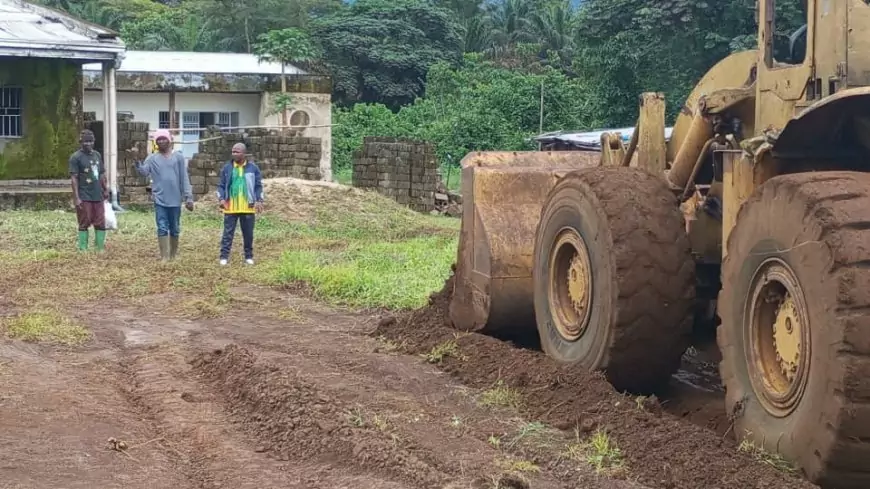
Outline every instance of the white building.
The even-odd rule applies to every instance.
[[[118,113],[132,113],[134,121],[149,123],[152,132],[159,128],[181,128],[180,137],[175,132],[176,148],[190,159],[198,150],[199,129],[214,125],[224,127],[279,126],[282,115],[274,113],[270,94],[280,92],[281,64],[261,62],[253,54],[154,51],[127,51],[116,76],[117,106]],[[321,170],[324,179],[331,180],[331,80],[327,77],[308,74],[297,67],[289,65],[285,67],[287,78],[287,90],[294,97],[289,119],[290,126],[306,126],[301,136],[321,138],[322,144]],[[98,120],[103,120],[102,74],[100,64],[83,66],[84,93],[83,112],[93,112]],[[174,112],[174,121],[169,115]]]

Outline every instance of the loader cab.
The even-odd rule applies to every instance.
[[[779,88],[775,89],[785,100],[804,99],[800,106],[805,106],[848,87],[870,86],[870,0],[758,0],[758,40],[761,54],[760,71],[768,72],[766,78],[778,80]],[[795,87],[785,91],[782,84],[789,85],[789,77],[791,82],[800,83],[805,89],[800,97],[795,97]],[[798,79],[807,76],[805,85]]]
[[[759,0],[757,4],[759,58],[757,65],[756,127],[779,127],[811,105],[849,86],[870,86],[870,0]]]

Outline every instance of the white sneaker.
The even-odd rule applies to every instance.
[[[254,265],[254,260],[252,259],[246,259],[245,261],[247,265]]]
[[[226,259],[220,259],[220,262],[219,262],[221,266],[226,266],[228,264],[228,260]]]

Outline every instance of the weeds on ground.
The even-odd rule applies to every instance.
[[[423,355],[427,362],[432,363],[442,363],[445,357],[452,357],[460,360],[464,360],[464,355],[460,352],[457,341],[455,340],[448,340],[439,344],[434,346],[429,352]]]
[[[366,424],[365,418],[361,408],[354,408],[347,413],[347,419],[349,424],[355,427],[360,428],[364,427]]]
[[[234,300],[225,284],[217,284],[213,288],[210,294],[204,297],[195,298],[182,303],[180,307],[181,314],[187,317],[198,319],[203,319],[216,318],[223,315]]]
[[[378,349],[379,352],[385,352],[389,353],[398,352],[402,351],[406,346],[406,342],[404,339],[400,344],[380,334],[376,339],[380,345]]]
[[[274,311],[278,318],[284,320],[284,321],[297,322],[301,321],[304,318],[300,312],[299,308],[295,307],[286,307]]]
[[[490,476],[488,481],[488,486],[493,489],[512,489],[527,488],[531,485],[527,475],[540,473],[540,467],[528,460],[515,458],[507,458],[505,459],[497,459],[494,464],[502,472],[497,475]]]
[[[91,339],[91,333],[84,327],[78,324],[69,318],[55,311],[39,311],[26,313],[11,318],[3,319],[0,323],[8,337],[31,342],[42,342],[72,346],[78,346]]]
[[[748,439],[744,439],[738,446],[738,451],[748,454],[758,461],[769,465],[782,472],[792,474],[797,473],[797,468],[790,462],[784,459],[781,455],[777,454],[771,453],[756,445]]]
[[[499,468],[505,471],[515,473],[539,473],[540,469],[538,465],[528,460],[522,459],[511,458],[499,460],[496,463]]]
[[[516,389],[504,385],[503,381],[499,380],[494,387],[486,390],[482,393],[478,402],[480,406],[495,407],[504,407],[519,408],[522,404],[522,394]]]
[[[567,447],[563,455],[567,458],[577,461],[584,461],[593,467],[597,474],[610,474],[621,471],[625,469],[624,459],[620,449],[605,431],[599,429],[585,442],[580,440],[579,430],[575,430],[575,441]]]
[[[504,448],[511,450],[519,446],[523,446],[538,450],[551,448],[556,440],[561,436],[558,432],[549,427],[545,424],[540,422],[526,422],[521,425]]]

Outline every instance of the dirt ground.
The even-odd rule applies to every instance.
[[[663,413],[661,402],[620,397],[601,379],[558,370],[541,355],[488,337],[458,335],[443,326],[443,294],[428,309],[396,317],[341,311],[310,300],[303,293],[246,287],[240,292],[254,298],[217,319],[189,320],[172,315],[173,304],[186,299],[178,293],[147,297],[145,301],[88,304],[66,312],[93,331],[93,339],[82,347],[59,347],[4,339],[0,344],[0,488],[41,488],[413,488],[814,488],[742,452],[723,434],[677,418],[683,415],[703,425],[705,401],[680,401]],[[593,469],[595,453],[580,441],[602,427],[617,446],[624,461],[600,472]],[[483,397],[502,384],[520,395],[514,402],[482,402]],[[445,339],[456,339],[458,349],[432,360],[431,349]],[[599,447],[598,456],[613,454],[613,447]]]

